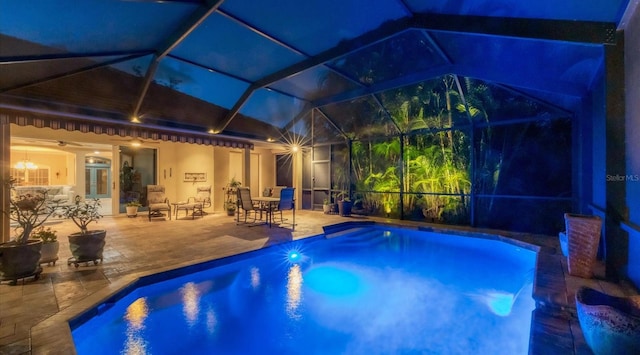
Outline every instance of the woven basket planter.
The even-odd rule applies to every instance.
[[[568,244],[568,269],[570,275],[586,278],[593,278],[593,270],[596,260],[601,232],[602,220],[597,216],[583,215],[566,213],[564,214]]]

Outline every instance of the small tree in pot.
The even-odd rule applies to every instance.
[[[92,261],[97,266],[98,260],[103,261],[103,251],[105,243],[106,230],[88,230],[88,225],[93,222],[97,222],[103,216],[99,213],[100,203],[99,199],[82,200],[80,196],[76,196],[74,205],[64,207],[63,216],[71,219],[80,229],[80,233],[74,233],[68,236],[70,249],[73,256],[68,261],[68,265],[74,264],[76,268],[82,262],[88,263]]]
[[[34,276],[36,280],[43,269],[39,267],[40,253],[42,246],[42,241],[38,239],[31,239],[33,230],[43,225],[48,218],[55,213],[59,205],[59,201],[50,199],[47,190],[42,189],[30,194],[17,195],[9,200],[10,210],[2,212],[7,214],[9,219],[17,223],[17,234],[13,241],[0,244],[0,280],[11,280],[12,284],[16,284],[18,279]],[[15,191],[15,179],[7,179],[3,182],[8,185],[11,191]]]

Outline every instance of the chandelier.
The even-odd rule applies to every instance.
[[[29,160],[27,154],[26,149],[25,151],[25,159],[16,163],[14,166],[15,169],[29,170],[33,170],[38,169],[38,166]]]

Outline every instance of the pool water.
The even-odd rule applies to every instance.
[[[374,226],[330,239],[321,236],[279,245],[253,252],[212,268],[137,288],[115,302],[107,301],[95,310],[96,315],[81,324],[71,326],[77,354],[407,354],[425,353],[450,354],[528,354],[531,317],[535,304],[531,296],[536,255],[534,251],[499,241],[378,226]]]

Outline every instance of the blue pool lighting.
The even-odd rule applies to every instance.
[[[496,315],[504,317],[504,316],[508,316],[511,312],[514,301],[514,295],[505,293],[494,293],[489,295],[487,301],[490,308]]]
[[[301,259],[301,254],[300,254],[296,251],[290,251],[288,254],[288,258],[290,262],[295,263],[300,261]]]
[[[147,282],[102,302],[109,305],[99,313],[94,309],[70,322],[77,354],[194,353],[270,354],[274,353],[359,354],[371,353],[498,354],[526,354],[529,348],[531,316],[536,304],[531,296],[533,285],[531,272],[536,260],[536,252],[495,240],[395,228],[373,226],[330,238],[319,236],[171,271],[164,280],[162,274],[153,275],[156,282]],[[245,334],[251,334],[254,339],[248,342]]]
[[[310,268],[304,275],[307,287],[315,291],[327,295],[340,297],[345,296],[354,296],[364,291],[365,287],[362,278],[353,271],[336,265],[321,265]]]

